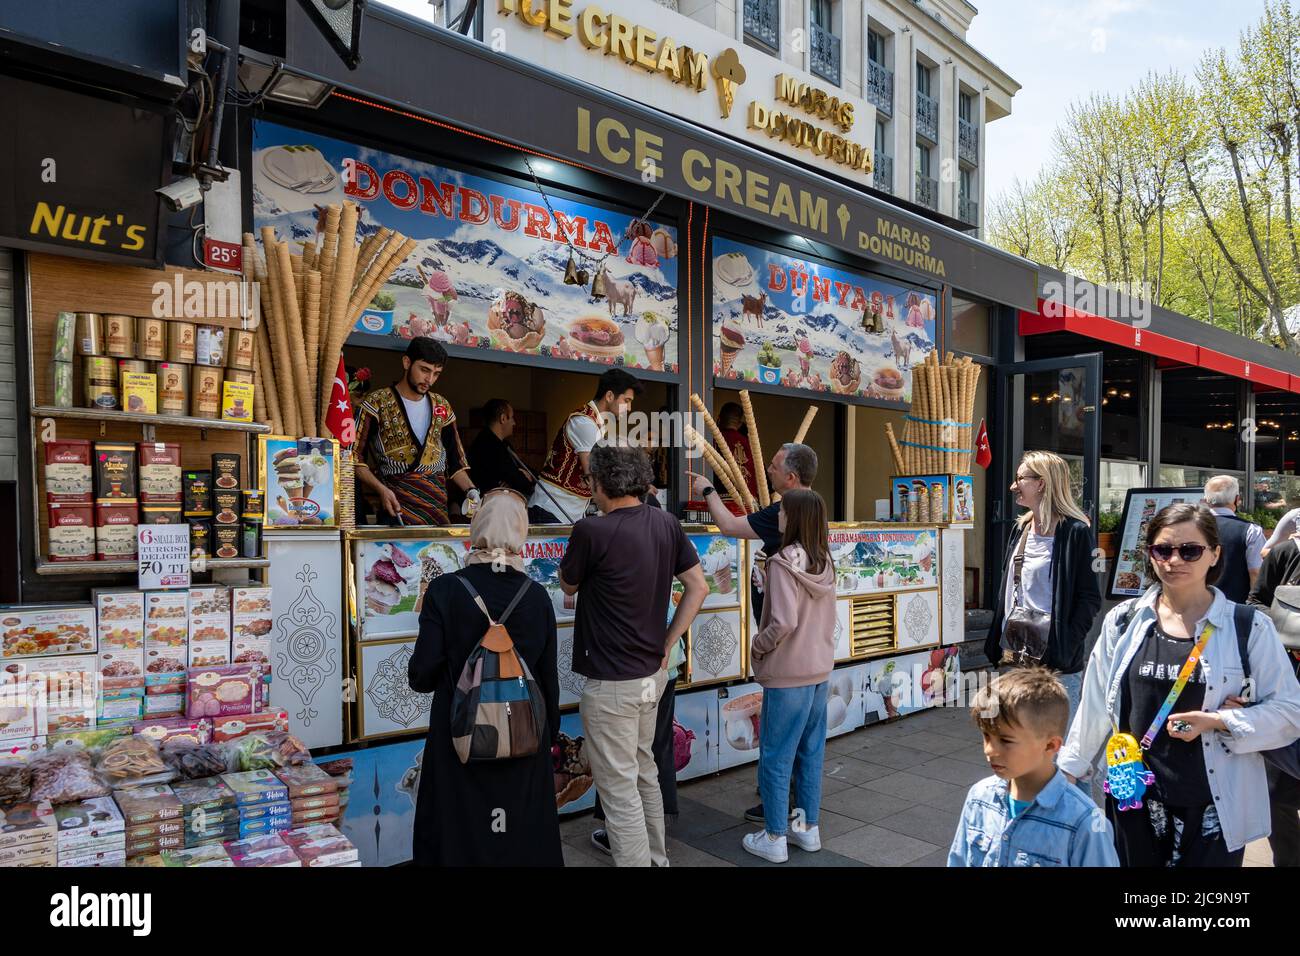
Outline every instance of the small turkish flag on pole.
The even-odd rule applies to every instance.
[[[355,424],[347,384],[347,372],[341,354],[330,398],[330,402],[326,417],[326,426],[343,447],[349,447],[355,441]]]
[[[985,422],[982,418],[977,434],[975,446],[976,450],[976,463],[981,467],[987,469],[992,461],[991,447]]]

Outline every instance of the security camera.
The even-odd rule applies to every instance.
[[[194,177],[187,177],[160,188],[156,190],[170,211],[175,212],[186,210],[198,204],[203,198],[203,185]]]

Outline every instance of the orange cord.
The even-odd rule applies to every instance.
[[[688,392],[693,386],[693,352],[691,346],[693,331],[692,315],[693,311],[693,301],[691,283],[692,268],[691,255],[694,202],[688,202],[688,226],[686,236],[686,254],[683,258],[685,265],[687,291],[686,302],[686,314],[687,336]]]
[[[707,338],[710,333],[711,315],[707,299],[707,285],[704,280],[706,275],[707,261],[709,213],[710,209],[706,205],[701,244],[701,295],[702,311],[701,315],[702,335],[702,355],[707,353]],[[705,389],[709,373],[709,367],[702,368],[701,387],[701,394]]]

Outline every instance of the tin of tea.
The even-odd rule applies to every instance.
[[[189,518],[191,550],[191,557],[203,555],[211,556],[211,521],[207,519],[201,519]]]
[[[254,384],[255,380],[255,372],[250,370],[245,370],[233,368],[227,368],[225,374],[225,381],[239,383]]]
[[[104,354],[104,342],[103,317],[96,313],[76,313],[76,346],[77,354],[84,356],[99,356]]]
[[[146,374],[151,372],[150,363],[144,360],[130,359],[119,359],[117,363],[119,375],[129,373]]]
[[[265,503],[263,492],[257,489],[244,489],[242,493],[242,517],[245,522],[253,521],[261,523],[264,519]]]
[[[194,364],[196,359],[196,328],[193,323],[172,321],[168,323],[168,337],[167,358],[169,362],[189,364]]]
[[[186,416],[189,412],[189,403],[188,398],[190,379],[190,367],[185,365],[164,362],[157,365],[158,393],[158,412],[162,415],[176,417]]]
[[[113,314],[103,315],[104,341],[105,353],[114,357],[131,358],[135,357],[135,317]]]
[[[227,358],[227,365],[231,368],[247,370],[254,370],[255,352],[255,333],[251,331],[232,329],[227,332],[226,350]]]
[[[240,557],[241,528],[238,524],[232,525],[214,525],[212,529],[212,555],[217,558],[224,559],[233,559]]]
[[[102,410],[114,410],[120,408],[117,364],[115,359],[109,357],[88,355],[83,358],[83,372],[86,407]]]
[[[52,363],[54,406],[60,408],[71,408],[74,404],[74,385],[73,366],[71,362],[56,361]]]
[[[200,366],[223,367],[226,363],[226,329],[219,326],[199,325],[196,331],[196,354],[195,363]]]
[[[195,365],[192,370],[190,411],[192,417],[214,419],[220,418],[222,390],[222,369],[199,365]]]
[[[165,320],[151,317],[142,317],[137,319],[136,330],[136,358],[152,361],[164,361],[167,357],[166,324]]]

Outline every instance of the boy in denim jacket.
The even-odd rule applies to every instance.
[[[983,749],[994,775],[974,785],[968,794],[948,858],[949,867],[1046,866],[1119,866],[1112,833],[1103,811],[1077,789],[1054,764],[1067,729],[1069,705],[1065,688],[1049,671],[1039,668],[1018,668],[1001,675],[979,691],[972,705],[973,719],[983,735]]]

